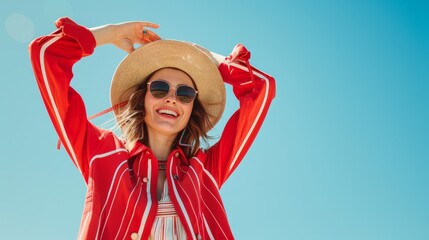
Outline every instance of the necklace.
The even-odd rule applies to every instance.
[[[168,160],[158,160],[158,169],[160,170],[164,170],[166,169],[167,161]]]

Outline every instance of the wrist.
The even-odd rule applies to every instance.
[[[114,29],[114,25],[108,24],[109,25],[105,25],[92,28],[89,29],[92,33],[96,41],[96,46],[100,46],[106,44],[113,43],[115,36],[116,38],[116,33]]]

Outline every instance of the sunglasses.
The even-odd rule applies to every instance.
[[[179,85],[175,88],[174,87],[170,87],[170,85],[167,81],[163,80],[156,80],[146,84],[148,84],[148,86],[149,90],[152,96],[156,98],[161,99],[165,97],[169,94],[170,89],[175,89],[176,92],[176,98],[182,103],[187,104],[192,102],[195,98],[198,92],[193,88],[189,86],[185,85]]]

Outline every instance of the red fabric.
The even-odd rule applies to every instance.
[[[138,234],[139,238],[147,240],[157,211],[157,186],[158,163],[150,149],[138,143],[131,151],[126,150],[122,141],[110,131],[101,129],[88,122],[84,103],[80,95],[69,85],[73,76],[72,66],[83,57],[93,53],[96,41],[90,31],[65,17],[55,22],[58,30],[50,35],[41,37],[33,41],[29,46],[30,56],[36,78],[42,97],[54,126],[66,150],[81,173],[87,185],[87,193],[78,239],[127,239]],[[218,190],[242,160],[254,139],[262,123],[275,92],[274,78],[251,67],[248,61],[249,54],[245,48],[239,45],[225,63],[220,65],[219,69],[226,82],[232,84],[236,95],[240,102],[240,108],[229,120],[219,142],[204,152],[200,151],[192,159],[187,159],[180,148],[175,149],[168,158],[166,172],[169,191],[171,199],[187,232],[188,239],[233,239],[223,204]],[[132,164],[127,160],[136,155],[135,160]]]

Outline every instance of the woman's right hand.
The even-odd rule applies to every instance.
[[[155,33],[147,28],[158,28],[160,25],[153,23],[149,22],[137,21],[127,22],[116,24],[111,24],[93,28],[89,29],[93,34],[95,38],[97,46],[100,46],[106,44],[112,44],[125,51],[129,53],[135,50],[134,44],[144,44],[162,39]]]

